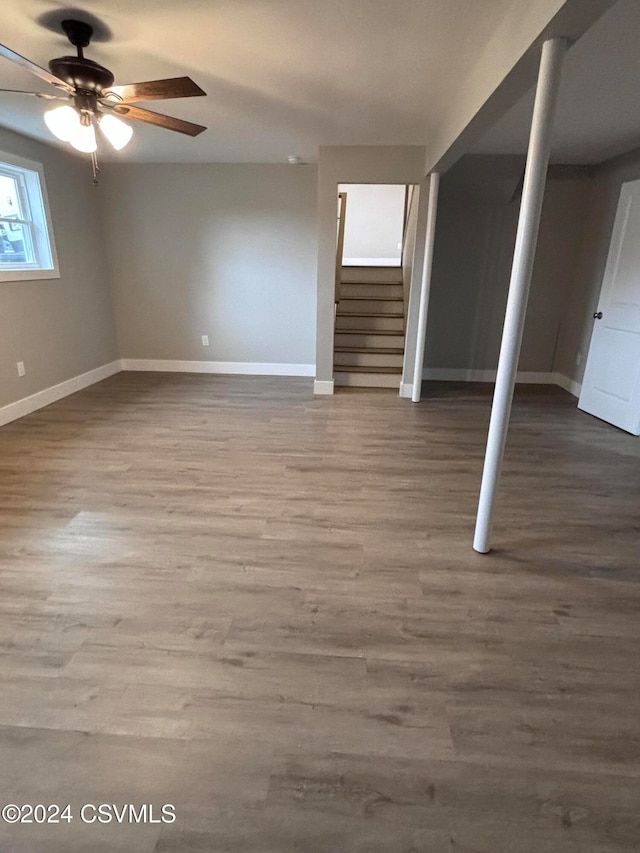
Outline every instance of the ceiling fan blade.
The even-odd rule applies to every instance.
[[[1,88],[0,93],[6,93],[26,95],[33,96],[44,99],[51,100],[69,100],[68,98],[63,96],[45,93],[36,92],[21,90],[7,89]]]
[[[111,110],[116,114],[124,118],[130,118],[135,119],[167,129],[185,134],[194,137],[207,129],[206,127],[180,119],[137,107],[124,104],[117,104]]]
[[[122,103],[129,103],[144,101],[181,98],[207,95],[190,77],[184,76],[183,77],[171,78],[112,87],[103,92],[103,96],[113,95]]]
[[[70,93],[74,93],[74,88],[64,81],[43,68],[14,51],[4,45],[0,44],[0,56],[9,60],[32,73],[40,79]]]

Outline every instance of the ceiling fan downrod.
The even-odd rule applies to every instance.
[[[103,90],[113,85],[115,78],[110,70],[95,62],[84,57],[84,48],[89,45],[93,34],[93,29],[90,25],[80,21],[70,19],[62,21],[61,26],[71,44],[76,48],[77,56],[65,56],[52,59],[49,63],[49,69],[54,75],[75,88],[79,92],[100,96]]]
[[[72,45],[77,48],[77,55],[79,59],[84,59],[83,49],[89,46],[94,30],[92,26],[84,22],[71,19],[66,19],[61,22],[61,27]]]

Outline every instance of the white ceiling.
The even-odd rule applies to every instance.
[[[511,0],[176,0],[84,0],[82,9],[101,20],[111,32],[111,39],[92,43],[86,55],[113,70],[118,84],[188,74],[209,93],[207,98],[152,103],[149,107],[209,126],[208,131],[194,139],[135,122],[134,142],[116,158],[140,161],[171,162],[284,162],[289,154],[313,161],[319,145],[378,144],[424,144],[431,128],[437,125],[460,81],[469,72]],[[73,52],[66,39],[37,22],[44,14],[48,21],[63,6],[50,0],[24,0],[3,3],[1,41],[44,67],[50,58]],[[47,106],[42,100],[0,95],[0,121],[5,126],[51,143],[42,115]],[[0,87],[53,91],[26,72],[0,58]]]
[[[595,24],[569,52],[565,62],[555,121],[552,160],[557,163],[593,164],[640,146],[640,0],[620,0]],[[534,96],[532,91],[514,106],[473,148],[474,153],[526,153]]]

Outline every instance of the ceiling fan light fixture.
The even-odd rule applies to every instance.
[[[105,114],[100,116],[98,120],[99,126],[104,135],[115,150],[121,150],[128,144],[132,137],[133,133],[133,129],[127,124],[115,116],[110,114]]]
[[[97,141],[94,127],[92,123],[84,124],[79,123],[68,141],[77,150],[84,153],[94,153],[97,149]]]
[[[50,131],[60,140],[66,142],[70,142],[80,126],[80,118],[76,110],[72,107],[68,105],[64,105],[45,112],[44,116],[45,122]]]
[[[41,80],[64,92],[70,103],[47,111],[44,116],[48,130],[58,139],[69,144],[79,151],[90,154],[95,184],[99,170],[97,158],[98,128],[110,145],[119,152],[131,141],[133,131],[129,124],[121,121],[113,112],[124,114],[128,120],[135,120],[193,137],[207,130],[204,126],[155,111],[134,106],[137,102],[205,96],[205,91],[187,76],[176,77],[114,86],[115,78],[111,70],[84,56],[84,49],[89,46],[94,30],[88,22],[67,17],[61,23],[62,30],[77,52],[76,56],[61,56],[49,60],[48,70],[0,43],[0,57],[8,60],[25,69]],[[60,100],[59,96],[36,91],[19,92],[23,94]],[[0,88],[0,92],[17,92],[18,90]]]

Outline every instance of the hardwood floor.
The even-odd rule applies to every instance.
[[[0,754],[2,803],[70,803],[74,821],[46,826],[0,824],[0,850],[12,853],[125,853],[481,853],[619,853],[640,849],[640,441],[577,411],[574,400],[556,388],[524,388],[516,397],[491,555],[474,554],[471,541],[490,402],[484,387],[432,385],[418,407],[385,391],[350,389],[314,400],[309,380],[150,374],[121,374],[0,429]],[[78,813],[83,803],[176,805],[174,824],[83,824]]]

